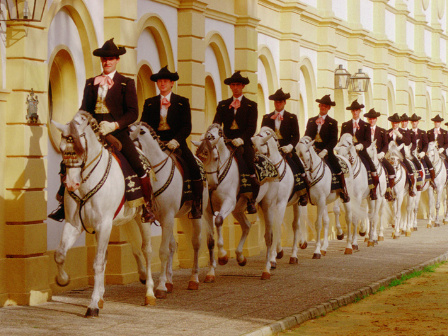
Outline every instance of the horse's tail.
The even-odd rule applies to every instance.
[[[360,203],[354,196],[352,199],[351,197],[351,204],[352,218],[354,218],[358,220],[364,221],[368,218],[368,214],[366,204],[363,204],[362,199]]]

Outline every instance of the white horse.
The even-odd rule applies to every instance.
[[[434,184],[437,190],[434,190],[431,186],[428,188],[429,204],[429,221],[427,225],[428,227],[432,227],[432,222],[434,219],[434,226],[440,226],[440,222],[439,213],[440,205],[443,200],[443,192],[445,188],[447,181],[447,174],[443,160],[444,160],[440,155],[438,149],[438,145],[436,141],[433,141],[428,143],[428,149],[426,154],[431,162],[433,166],[435,175]],[[416,216],[418,208],[416,206],[415,212],[415,216]],[[415,220],[414,229],[415,231],[417,226]],[[447,217],[445,215],[445,220]],[[436,197],[433,195],[436,194]]]
[[[393,234],[393,239],[399,239],[401,231],[405,232],[406,236],[410,237],[411,233],[410,227],[413,223],[415,195],[414,197],[409,196],[409,184],[407,180],[407,172],[401,162],[404,158],[400,151],[404,146],[406,151],[410,153],[411,144],[407,146],[405,144],[397,145],[395,141],[391,141],[389,144],[389,149],[386,157],[393,167],[396,174],[394,190],[396,197],[395,201],[393,203],[395,220],[393,226],[395,230]],[[402,215],[402,207],[404,201],[406,205],[405,211]],[[413,190],[416,191],[416,187],[414,184]]]
[[[353,188],[353,196],[351,196],[351,201],[356,204],[358,209],[362,206],[363,199],[367,202],[367,209],[368,213],[369,227],[372,229],[377,221],[377,216],[375,216],[374,211],[381,203],[370,199],[370,190],[368,182],[368,171],[366,168],[357,152],[353,143],[353,135],[346,133],[341,136],[340,140],[334,150],[341,156],[346,158],[350,163],[352,167],[354,176],[352,181],[357,188]],[[363,218],[366,210],[365,208],[361,213],[362,217],[358,217],[359,211],[353,212],[353,217],[352,219],[354,226],[352,245],[354,250],[358,250],[357,236],[358,230],[358,226]],[[338,202],[336,202],[334,208],[336,223],[338,229],[340,228],[339,217],[339,209]],[[373,238],[369,243],[368,246],[374,246]],[[365,231],[361,233],[359,235],[365,235]],[[370,230],[371,233],[377,230]]]
[[[251,138],[256,152],[267,156],[274,164],[277,168],[279,173],[279,190],[281,190],[277,196],[276,213],[276,219],[274,231],[274,245],[277,249],[272,249],[271,258],[271,264],[272,268],[276,268],[276,259],[280,259],[283,255],[283,249],[281,243],[281,226],[285,211],[287,206],[292,206],[294,215],[292,223],[292,227],[294,235],[292,253],[290,259],[290,264],[297,264],[298,260],[297,255],[298,245],[302,248],[306,248],[307,244],[307,233],[306,226],[307,206],[299,206],[298,201],[300,197],[296,194],[292,195],[294,184],[294,176],[290,167],[285,158],[280,154],[275,133],[270,127],[262,127],[259,133],[255,136]]]
[[[66,286],[70,280],[64,269],[66,254],[84,230],[90,233],[95,232],[97,240],[97,249],[94,261],[94,287],[90,303],[85,316],[89,317],[98,316],[99,308],[103,308],[104,276],[107,258],[107,249],[112,227],[127,223],[133,219],[138,223],[142,237],[142,247],[147,261],[145,270],[143,263],[138,259],[140,278],[147,285],[146,304],[155,304],[151,275],[150,262],[152,252],[150,223],[141,223],[141,208],[130,207],[126,202],[121,206],[125,191],[125,180],[119,164],[109,151],[104,148],[93,129],[98,130],[98,125],[95,119],[87,112],[79,111],[68,125],[63,125],[52,121],[62,133],[60,147],[67,170],[65,183],[66,187],[64,198],[66,220],[63,230],[61,241],[55,252],[55,260],[58,266],[58,274],[55,281],[61,286]]]
[[[339,197],[338,193],[331,192],[332,173],[330,169],[319,156],[314,149],[313,145],[314,143],[309,136],[303,136],[296,146],[296,151],[304,164],[307,176],[311,186],[309,193],[311,205],[317,205],[317,219],[315,223],[316,235],[316,248],[313,255],[313,259],[320,259],[322,254],[325,256],[328,245],[329,218],[327,208],[327,204],[336,201]],[[343,203],[345,210],[345,216],[348,229],[347,246],[346,244],[345,254],[352,254],[353,250],[351,238],[354,236],[351,232],[352,226],[352,207],[351,202]],[[353,173],[352,168],[347,159],[340,157],[346,163],[349,173],[346,179],[347,189],[350,197],[353,197]],[[339,239],[343,239],[343,231],[339,228],[337,234]],[[324,224],[324,235],[322,244],[321,240],[322,220]]]
[[[175,218],[181,218],[189,214],[191,210],[192,201],[186,202],[181,206],[182,193],[183,189],[183,178],[173,158],[162,150],[157,135],[150,126],[145,123],[141,123],[132,127],[131,139],[138,140],[142,151],[149,163],[154,174],[151,182],[154,192],[154,213],[162,228],[162,239],[159,251],[159,257],[161,261],[161,271],[158,285],[155,291],[156,298],[166,298],[168,292],[172,292],[173,288],[172,275],[172,261],[176,246],[173,231],[175,222]],[[201,225],[202,219],[191,219],[191,223],[193,228],[192,243],[194,252],[192,272],[189,283],[188,289],[197,291],[199,283],[199,251],[201,239]],[[207,204],[208,198],[207,188],[204,188],[203,196],[202,200],[203,204]]]
[[[225,140],[221,126],[217,124],[212,124],[201,138],[200,142],[192,141],[198,148],[196,154],[204,163],[210,192],[210,201],[204,213],[204,218],[212,228],[213,216],[218,210],[215,220],[218,236],[218,260],[221,265],[228,263],[228,257],[223,245],[222,225],[225,218],[231,213],[241,226],[242,234],[240,241],[235,251],[237,261],[239,265],[244,266],[247,262],[242,252],[243,246],[249,232],[251,225],[245,214],[247,201],[245,197],[237,197],[240,186],[239,170],[234,156],[225,144]],[[272,245],[273,228],[275,208],[271,205],[276,204],[279,182],[275,181],[270,181],[261,185],[256,201],[260,206],[264,215],[265,225],[266,261],[264,270],[261,277],[262,280],[270,278],[270,270],[271,266],[269,261]],[[213,230],[209,230],[207,238],[210,258],[210,262],[206,282],[213,282],[215,278],[214,270],[216,266],[213,253],[214,245]]]

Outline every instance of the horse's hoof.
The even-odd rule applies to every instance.
[[[155,292],[155,297],[158,299],[166,299],[167,297],[167,291],[163,291],[163,290],[156,289]]]
[[[379,236],[378,239],[378,241],[384,241],[384,236]]]
[[[353,254],[353,249],[347,248],[346,247],[344,254]]]
[[[337,235],[337,239],[339,240],[343,240],[344,238],[344,233],[340,234],[342,235]]]
[[[369,241],[368,240],[367,247],[374,247],[375,244],[374,241]]]
[[[374,245],[378,245],[378,240],[375,240],[373,241]]]
[[[88,308],[85,315],[86,318],[94,317],[98,317],[99,313],[99,308]]]
[[[352,244],[352,247],[353,251],[358,251],[359,250],[358,245],[356,245]]]
[[[393,239],[399,239],[400,237],[400,235],[393,234]]]
[[[261,278],[261,280],[266,280],[270,279],[270,273],[267,272],[263,272]]]
[[[213,275],[206,275],[204,282],[205,283],[214,283],[215,281],[215,276]]]
[[[299,247],[302,249],[306,249],[307,247],[307,242],[302,243],[304,244],[299,244]]]
[[[369,240],[369,238],[367,236],[364,240],[364,242],[368,242]]]
[[[417,227],[414,227],[414,232],[419,230],[418,229]]]
[[[434,224],[434,227],[440,227],[440,225],[441,224],[438,223]]]
[[[325,250],[321,250],[321,254],[322,256],[326,256],[326,251]]]
[[[321,259],[321,254],[315,253],[314,252],[312,259]]]
[[[427,224],[427,228],[432,228],[432,224]]]
[[[219,216],[216,216],[215,221],[215,225],[219,227],[220,226],[223,224],[223,217],[221,215],[217,215]]]
[[[141,279],[140,277],[139,282],[140,280],[141,284],[146,285],[146,280],[145,279]]]
[[[227,255],[223,256],[225,257],[219,257],[218,260],[218,264],[221,265],[225,265],[227,264],[229,259]]]
[[[298,258],[294,257],[290,257],[289,264],[298,264]]]
[[[165,285],[167,289],[167,293],[172,293],[173,291],[174,285],[171,283],[166,283]]]
[[[189,281],[189,284],[187,289],[190,290],[198,290],[199,288],[199,282],[193,281]]]
[[[247,260],[245,256],[243,260],[243,261],[240,262],[238,261],[239,266],[245,266],[247,262]]]
[[[146,296],[145,299],[145,305],[149,305],[154,306],[156,305],[156,298],[151,296]]]
[[[276,259],[282,259],[284,254],[283,250],[281,250],[281,251],[277,253]]]
[[[100,299],[98,303],[98,305],[99,309],[103,309],[104,305],[104,300],[102,299]]]
[[[70,277],[69,276],[66,282],[59,281],[58,276],[56,276],[55,279],[56,284],[61,287],[67,287],[65,286],[69,285],[70,281]]]
[[[276,269],[276,262],[270,262],[271,266],[271,269]]]
[[[390,227],[395,228],[395,225],[393,224],[390,225],[392,226]]]
[[[359,232],[359,234],[362,238],[363,237],[366,235],[366,232]]]
[[[406,237],[411,237],[411,231],[406,231],[405,236]]]

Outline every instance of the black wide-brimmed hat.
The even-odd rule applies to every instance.
[[[330,96],[329,94],[324,96],[320,99],[316,99],[316,102],[327,105],[332,106],[336,106],[336,103],[332,101],[331,100]]]
[[[418,121],[422,118],[419,116],[418,116],[414,113],[409,119],[409,121]]]
[[[401,121],[409,121],[409,116],[405,113],[400,117]]]
[[[363,104],[358,104],[357,99],[352,102],[352,104],[348,107],[346,107],[346,110],[357,110],[361,109],[365,107]]]
[[[111,38],[111,39],[105,42],[102,47],[94,50],[93,53],[94,56],[103,57],[117,57],[126,53],[126,51],[125,47],[117,47],[113,41],[114,38]]]
[[[282,90],[282,88],[281,88],[275,92],[275,94],[269,96],[269,100],[279,101],[286,100],[290,98],[290,93],[285,94]]]
[[[233,83],[241,83],[245,85],[246,85],[250,83],[249,79],[246,77],[241,76],[240,71],[236,71],[231,77],[227,78],[224,80],[224,84],[229,85]]]
[[[431,121],[436,122],[442,122],[444,119],[439,116],[439,114],[437,114],[437,116],[431,119]]]
[[[176,81],[180,78],[179,77],[176,71],[173,73],[168,70],[168,66],[165,66],[157,73],[150,76],[151,81],[156,82],[160,79],[167,79],[172,81]]]
[[[395,122],[400,122],[401,120],[400,116],[396,113],[395,114],[389,117],[388,116],[388,121]]]
[[[364,117],[371,118],[377,118],[381,116],[381,113],[377,112],[376,112],[374,108],[373,108],[369,110],[369,112],[364,114]]]

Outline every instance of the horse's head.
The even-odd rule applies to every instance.
[[[410,160],[414,159],[413,158],[412,153],[411,147],[412,149],[412,143],[408,145],[404,145],[403,150],[404,148],[405,157]]]
[[[216,146],[220,140],[223,141],[224,137],[222,129],[220,125],[215,123],[209,126],[206,132],[201,136],[201,140],[199,142],[195,141],[192,141],[193,144],[198,147],[196,151],[196,155],[205,165],[209,165],[212,160],[217,160],[218,154],[216,150]]]
[[[67,175],[65,181],[68,191],[74,191],[79,188],[81,181],[81,174],[88,158],[87,139],[96,140],[100,140],[99,129],[97,121],[92,117],[90,113],[83,111],[78,111],[72,120],[68,124],[64,125],[52,121],[55,126],[62,132],[61,137],[60,150],[62,154],[63,162],[67,169]]]
[[[353,139],[352,135],[348,133],[344,133],[341,137],[340,140],[334,149],[335,149],[338,154],[345,157],[351,161],[353,161],[350,159],[356,157],[356,150],[353,144]]]
[[[376,142],[378,141],[375,138],[374,141],[371,142],[370,146],[366,148],[366,151],[371,159],[375,162],[378,158]]]
[[[306,136],[305,136],[300,139],[295,148],[297,154],[304,164],[307,169],[310,169],[312,164],[311,160],[313,151],[315,153],[313,146],[313,145],[315,141],[310,138],[312,137]]]
[[[270,156],[270,148],[274,149],[277,148],[277,138],[275,133],[271,128],[264,126],[257,135],[251,138],[251,140],[254,146],[256,152],[259,153]]]
[[[143,153],[148,157],[148,154],[152,152],[156,149],[162,150],[165,148],[164,144],[160,141],[159,137],[156,133],[151,126],[144,122],[140,122],[140,123],[130,126],[130,138],[135,142],[137,142],[138,146],[142,149]]]
[[[400,150],[404,147],[404,143],[399,146],[397,144],[395,141],[391,141],[390,143],[389,141],[388,153],[386,154],[386,158],[394,167],[398,167],[400,163],[400,160],[403,160],[403,156]]]
[[[440,156],[438,149],[438,145],[437,141],[432,141],[428,143],[428,148],[426,154],[431,162],[431,163],[435,163],[439,160]]]

